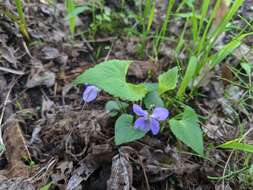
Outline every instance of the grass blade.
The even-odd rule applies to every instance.
[[[227,56],[233,52],[239,45],[241,45],[242,40],[247,36],[251,34],[253,34],[253,33],[247,33],[249,34],[244,34],[234,39],[230,42],[227,44],[215,54],[211,57],[211,63],[210,68],[212,69],[218,64]]]
[[[22,5],[22,1],[20,0],[15,0],[15,3],[19,17],[19,23],[18,23],[20,31],[26,40],[27,39],[29,42],[30,38],[30,37],[28,33],[27,26],[24,14]]]
[[[175,2],[175,0],[170,0],[168,5],[167,8],[165,19],[164,21],[161,29],[157,39],[156,40],[155,47],[158,48],[158,47],[162,41],[166,33],[168,26],[171,14],[172,9]]]
[[[177,93],[177,97],[180,99],[182,99],[183,96],[187,87],[192,80],[196,70],[197,66],[197,58],[194,56],[193,55],[190,59],[189,63],[187,68],[183,79],[180,85],[180,87]]]
[[[253,153],[253,145],[241,143],[236,140],[232,140],[218,146],[219,148],[226,149],[230,149],[239,150],[241,151]]]
[[[67,9],[68,14],[72,14],[70,13],[74,12],[75,8],[75,5],[73,0],[65,0],[65,5]],[[72,37],[74,37],[75,31],[76,22],[75,17],[71,17],[70,19],[69,17],[69,27],[71,34]]]

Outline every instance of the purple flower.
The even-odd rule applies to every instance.
[[[84,91],[82,96],[84,101],[87,103],[91,102],[91,101],[95,100],[98,94],[99,90],[96,86],[91,85],[87,85]]]
[[[139,128],[140,129],[145,132],[148,132],[150,129],[154,136],[155,135],[159,133],[160,127],[159,121],[163,121],[167,119],[169,115],[169,111],[165,108],[160,107],[156,107],[151,115],[146,111],[142,109],[139,105],[135,104],[133,106],[133,111],[140,117],[138,118],[137,118],[134,124],[134,128],[137,129]]]

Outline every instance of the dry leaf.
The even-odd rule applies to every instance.
[[[25,178],[29,177],[29,167],[24,163],[23,159],[31,160],[31,157],[27,147],[26,143],[19,125],[17,121],[14,120],[7,123],[7,126],[5,130],[3,135],[4,143],[6,147],[6,156],[8,160],[8,169],[4,171],[4,175],[8,178],[21,177]]]
[[[132,186],[133,176],[132,177],[133,174],[132,167],[129,162],[128,155],[125,153],[121,152],[112,158],[112,166],[110,179],[107,182],[107,190],[130,190]]]

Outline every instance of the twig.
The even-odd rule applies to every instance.
[[[105,61],[107,61],[111,53],[113,45],[113,42],[108,52],[106,58],[105,56]]]
[[[7,72],[18,75],[23,75],[26,74],[22,71],[15,70],[13,69],[7,68],[0,66],[0,70],[6,72]]]
[[[26,180],[26,181],[35,183],[36,182],[40,180],[43,176],[45,176],[50,169],[51,168],[56,164],[58,160],[55,158],[53,158],[49,160],[47,164],[43,167],[39,169],[40,170],[33,175],[33,176]]]
[[[102,38],[94,40],[87,40],[87,42],[92,43],[101,43],[111,41],[113,41],[119,38],[115,37],[109,37],[107,38]]]

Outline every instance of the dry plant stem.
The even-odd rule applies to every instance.
[[[9,89],[4,100],[4,102],[0,118],[0,144],[4,145],[2,144],[5,144],[3,142],[3,138],[2,136],[3,132],[2,127],[3,127],[2,123],[4,118],[4,116],[7,106],[7,104],[9,100],[12,89],[15,84],[15,81],[13,81],[12,84],[11,84]],[[6,84],[6,81],[4,77],[2,76],[0,76],[0,79],[2,82],[0,85],[4,85],[3,86],[0,86],[1,92],[2,90],[3,89],[4,89],[6,85],[5,86],[4,83]],[[0,158],[4,152],[4,148],[0,153]],[[3,97],[0,98],[3,99]]]
[[[142,161],[140,157],[139,159],[140,163],[143,170],[145,181],[147,186],[147,190],[150,190],[149,182],[148,179],[144,166]]]
[[[225,190],[225,177],[224,177],[229,163],[231,159],[234,152],[235,152],[233,149],[229,156],[226,162],[223,172],[222,179],[223,177],[222,182],[222,190]],[[240,143],[247,135],[253,131],[253,128],[250,128],[239,140]]]
[[[225,190],[225,179],[224,181],[225,178],[224,177],[226,173],[227,168],[230,161],[234,152],[234,151],[233,149],[229,156],[227,160],[223,171],[222,178],[223,178],[222,181],[222,190]]]
[[[109,59],[113,46],[113,42],[105,58],[105,62],[106,61]]]
[[[22,71],[20,71],[8,68],[0,66],[0,70],[6,72],[18,75],[23,75],[26,74]]]
[[[47,164],[43,167],[36,173],[30,178],[25,181],[31,182],[35,182],[34,183],[42,179],[50,169],[50,168],[54,168],[53,167],[57,162],[58,160],[54,158],[50,159],[52,160],[49,160]]]
[[[32,56],[29,50],[26,42],[25,41],[21,42],[23,43],[23,47],[25,48],[27,55],[29,55],[30,58],[32,58]]]
[[[81,115],[83,113],[85,106],[86,108],[87,103],[85,101],[81,109]]]

